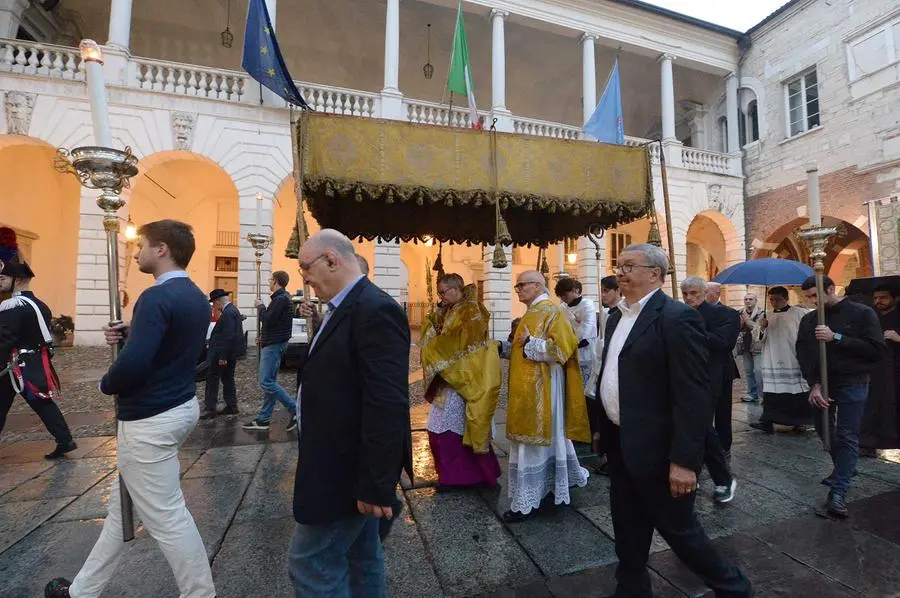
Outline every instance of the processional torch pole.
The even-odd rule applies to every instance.
[[[807,166],[808,184],[808,212],[809,224],[801,228],[799,235],[809,246],[816,279],[818,325],[825,326],[824,260],[827,254],[825,248],[830,238],[837,233],[837,228],[822,226],[819,190],[818,170],[816,164]],[[827,363],[827,346],[825,341],[819,341],[819,365],[822,394],[826,400],[830,402]],[[821,409],[821,414],[823,426],[822,441],[826,452],[831,450],[830,408]]]
[[[263,234],[261,221],[262,217],[262,194],[258,194],[257,197],[255,232],[247,234],[247,238],[254,250],[255,260],[256,284],[256,299],[261,302],[261,272],[262,258],[266,249],[270,246],[272,240],[271,236]],[[261,332],[261,320],[259,316],[259,309],[256,307],[257,323],[257,360],[259,364],[261,357],[261,349],[259,346],[259,340]]]
[[[119,219],[117,212],[126,203],[120,194],[123,188],[129,187],[129,179],[138,173],[137,160],[128,147],[123,151],[112,148],[112,138],[102,68],[103,63],[100,48],[93,40],[85,39],[80,44],[81,58],[85,66],[96,146],[77,147],[71,150],[60,149],[54,163],[57,171],[76,174],[84,187],[102,190],[96,204],[103,210],[103,225],[106,234],[110,320],[109,325],[113,326],[121,323],[121,308],[118,267]],[[123,529],[123,539],[126,543],[134,538],[133,504],[124,478],[119,474],[119,487]],[[111,347],[112,361],[116,360],[122,343]],[[118,397],[114,397],[116,421],[118,427]]]

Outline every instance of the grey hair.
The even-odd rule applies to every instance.
[[[681,282],[680,287],[682,291],[687,289],[698,288],[701,292],[705,292],[708,285],[707,281],[700,277],[695,276],[691,276],[686,278]]]
[[[446,273],[438,277],[437,282],[438,285],[443,284],[449,287],[462,290],[466,287],[462,276],[456,273]]]
[[[323,250],[330,250],[343,258],[355,260],[356,253],[351,240],[345,235],[334,229],[323,229],[315,235]]]
[[[659,247],[649,244],[632,244],[625,247],[621,252],[630,251],[641,252],[645,257],[649,266],[659,268],[660,272],[660,281],[664,283],[669,266],[669,260],[666,251]]]
[[[358,254],[355,255],[356,259],[360,268],[361,272],[364,276],[368,276],[369,272],[369,265],[366,259]]]

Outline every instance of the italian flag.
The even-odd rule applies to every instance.
[[[482,128],[478,117],[468,51],[463,17],[462,2],[460,1],[458,8],[447,87],[451,93],[457,93],[467,97],[470,116],[471,127],[478,129]]]

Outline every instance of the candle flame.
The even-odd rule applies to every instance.
[[[86,62],[96,62],[103,65],[102,53],[99,44],[93,40],[89,39],[83,39],[79,46],[82,60]]]

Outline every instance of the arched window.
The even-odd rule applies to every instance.
[[[745,128],[749,136],[744,143],[750,143],[759,140],[759,128],[758,105],[756,100],[751,100],[748,105],[746,116],[746,124]]]
[[[728,130],[727,119],[724,115],[718,119],[718,127],[720,151],[723,153],[728,153]]]

